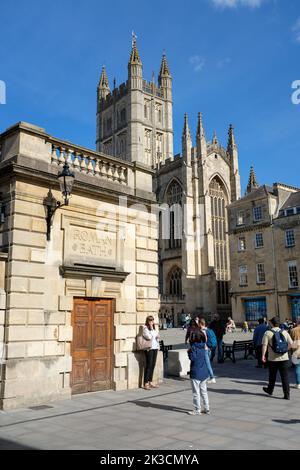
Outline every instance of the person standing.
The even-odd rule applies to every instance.
[[[268,327],[265,323],[264,319],[262,318],[260,319],[259,320],[259,324],[255,329],[253,339],[254,346],[257,360],[257,368],[261,368],[263,367],[262,358],[262,344],[264,335],[269,328]]]
[[[300,389],[300,317],[298,317],[297,321],[296,326],[291,332],[291,337],[293,341],[294,342],[293,347],[294,352],[292,356],[292,362],[295,369],[296,379],[296,387],[299,391]]]
[[[190,376],[193,394],[193,400],[194,410],[187,413],[190,415],[196,416],[202,414],[210,414],[209,402],[207,390],[207,380],[209,377],[209,373],[206,360],[205,349],[206,335],[200,331],[193,335],[192,339],[191,348],[188,352],[188,355],[191,362],[190,372]],[[203,400],[203,409],[201,406]]]
[[[152,340],[152,345],[150,350],[145,350],[145,356],[146,360],[144,376],[144,389],[149,390],[152,388],[158,388],[158,385],[154,385],[152,381],[158,353],[160,347],[159,342],[160,338],[159,333],[156,328],[153,316],[148,316],[146,320],[145,326],[143,328],[143,334],[144,338],[148,340]]]
[[[284,400],[290,400],[290,388],[288,372],[289,362],[288,350],[292,348],[293,342],[289,334],[285,331],[281,331],[280,326],[280,317],[275,317],[270,320],[271,329],[264,334],[262,345],[262,362],[266,364],[266,354],[268,350],[269,378],[269,382],[268,387],[263,387],[264,392],[271,396],[273,393],[276,381],[277,373],[279,371],[281,378],[284,395]]]
[[[205,334],[206,338],[206,346],[205,350],[206,356],[206,361],[209,373],[209,379],[207,383],[210,384],[215,384],[216,382],[215,376],[212,367],[211,362],[212,350],[215,350],[217,346],[217,340],[214,331],[206,327],[206,321],[203,317],[199,322],[200,330]]]
[[[222,363],[224,362],[223,355],[223,339],[225,332],[225,327],[218,314],[217,314],[213,316],[213,321],[210,323],[209,328],[214,331],[215,335],[217,339],[218,359],[218,363]],[[215,356],[216,348],[213,352],[212,350],[211,362],[213,362],[214,356]]]

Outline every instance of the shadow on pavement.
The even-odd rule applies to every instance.
[[[215,393],[227,395],[247,395],[264,397],[268,398],[281,399],[278,397],[271,396],[273,397],[271,397],[265,394],[261,393],[254,393],[241,390],[233,389],[219,389],[209,388],[209,392],[211,393]]]
[[[246,381],[236,380],[231,380],[231,382],[239,384],[249,385],[264,386],[266,385],[267,381],[247,381],[247,379],[244,380]]]
[[[151,402],[145,401],[132,401],[131,403],[144,408],[151,408],[160,409],[168,411],[182,413],[186,414],[191,409],[186,409],[175,407],[177,406],[172,406],[159,404],[155,404]]]
[[[38,449],[21,444],[11,441],[1,438],[0,439],[0,450],[36,450]]]
[[[271,421],[282,424],[300,424],[300,420],[295,419],[287,420],[283,420],[275,419]]]

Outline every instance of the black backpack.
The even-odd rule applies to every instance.
[[[282,331],[276,331],[272,330],[273,334],[272,343],[272,348],[275,354],[284,354],[288,352],[288,343]]]

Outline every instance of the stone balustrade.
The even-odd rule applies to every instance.
[[[79,173],[88,175],[95,178],[102,178],[125,185],[128,183],[127,176],[127,168],[120,163],[105,157],[99,154],[85,152],[79,148],[68,146],[59,145],[55,143],[51,143],[52,147],[51,164],[61,167],[67,162],[71,170]]]

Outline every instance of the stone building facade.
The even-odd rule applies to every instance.
[[[233,316],[236,322],[255,321],[262,317],[271,317],[278,314],[282,320],[300,317],[300,289],[298,276],[300,263],[300,193],[299,189],[275,182],[273,186],[258,186],[253,169],[251,169],[247,193],[242,199],[230,205],[228,209],[229,215],[230,250],[232,288],[231,292],[232,300]]]
[[[230,284],[229,250],[227,205],[237,200],[240,196],[240,180],[238,162],[238,152],[232,125],[229,129],[228,145],[225,149],[219,142],[215,133],[211,142],[206,140],[201,114],[199,114],[196,141],[196,146],[193,145],[187,115],[185,119],[182,140],[182,154],[173,156],[173,119],[172,78],[166,56],[163,55],[157,85],[153,75],[151,83],[143,79],[142,64],[134,37],[128,68],[128,81],[111,92],[106,69],[102,69],[97,96],[97,148],[128,161],[137,161],[155,170],[153,189],[160,207],[159,267],[160,283],[160,315],[174,314],[175,324],[180,323],[180,312],[205,315],[209,318],[212,314],[218,312],[225,316],[231,313],[229,294]]]
[[[1,408],[6,409],[68,397],[73,393],[110,389],[120,390],[139,387],[141,380],[140,366],[141,354],[135,352],[135,337],[148,314],[158,315],[158,265],[157,261],[158,231],[155,215],[151,214],[150,206],[155,200],[152,190],[153,170],[138,163],[127,162],[62,141],[47,134],[43,129],[20,122],[0,135],[0,185],[1,189],[0,260]],[[46,236],[47,203],[56,204],[62,197],[56,177],[66,161],[75,174],[75,181],[70,204],[57,210],[54,216],[50,242]],[[162,378],[162,359],[160,354],[156,379]]]

